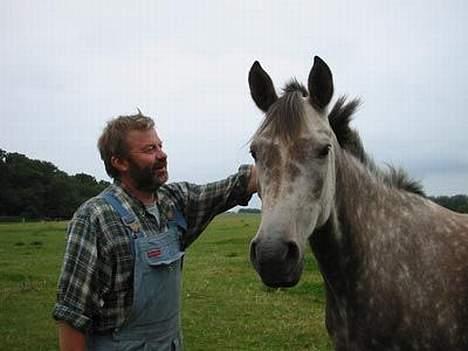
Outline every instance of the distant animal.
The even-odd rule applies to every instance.
[[[450,211],[424,197],[421,187],[401,171],[391,168],[389,173],[379,169],[365,152],[357,132],[348,125],[358,102],[354,100],[348,103],[341,97],[328,114],[328,109],[334,90],[331,70],[321,58],[315,57],[306,88],[294,80],[287,84],[279,98],[271,79],[258,62],[254,63],[249,73],[249,85],[253,100],[266,116],[251,140],[250,150],[256,165],[258,177],[258,191],[262,201],[261,222],[257,233],[250,245],[250,260],[265,285],[272,287],[291,287],[297,284],[303,271],[305,245],[310,244],[324,280],[326,295],[326,326],[337,351],[431,350],[456,351],[468,350],[468,216]]]

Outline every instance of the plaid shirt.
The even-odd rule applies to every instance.
[[[68,227],[68,237],[63,265],[58,286],[57,300],[53,312],[53,317],[57,320],[66,321],[75,328],[84,332],[90,329],[96,332],[105,332],[120,326],[128,316],[133,303],[133,273],[134,259],[131,252],[130,238],[117,212],[99,195],[84,203],[76,212]],[[215,216],[237,205],[247,205],[251,195],[246,192],[250,173],[250,166],[244,165],[239,168],[239,172],[223,180],[205,185],[197,185],[184,182],[164,185],[157,190],[157,204],[160,218],[155,218],[142,203],[123,190],[116,182],[105,190],[114,193],[122,202],[124,207],[133,211],[137,217],[144,232],[159,232],[165,229],[168,221],[173,215],[174,208],[178,208],[184,215],[189,228],[183,237],[183,246],[187,247],[197,238]]]

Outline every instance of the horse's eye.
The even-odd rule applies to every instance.
[[[331,149],[331,144],[328,144],[326,145],[320,149],[318,157],[319,156],[321,158],[325,158],[329,153]]]

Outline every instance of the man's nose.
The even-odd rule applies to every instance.
[[[158,160],[163,161],[161,160],[165,160],[167,159],[167,155],[162,149],[158,149],[160,150],[157,150],[156,155],[155,155],[157,159]]]

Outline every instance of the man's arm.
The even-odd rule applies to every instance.
[[[257,192],[257,180],[256,169],[255,165],[252,165],[251,167],[251,171],[247,189],[247,191],[249,194],[253,194]]]
[[[175,205],[185,214],[188,224],[188,230],[184,236],[184,246],[186,247],[190,245],[206,227],[211,220],[218,214],[223,212],[237,205],[247,205],[252,195],[256,190],[256,173],[255,166],[251,165],[242,165],[237,173],[223,180],[203,185],[192,184],[185,182],[169,184],[160,190],[164,193],[163,194],[175,200]]]
[[[86,351],[86,337],[84,333],[72,327],[66,322],[59,321],[58,323],[59,345],[60,351]]]
[[[83,336],[92,323],[92,315],[99,307],[99,297],[97,279],[97,259],[98,255],[97,242],[97,220],[92,207],[83,205],[77,211],[68,226],[67,239],[63,263],[58,285],[57,300],[53,310],[53,318],[59,322],[59,334],[61,350],[80,350],[79,346],[85,342],[78,343],[79,337],[75,337],[79,331]]]

